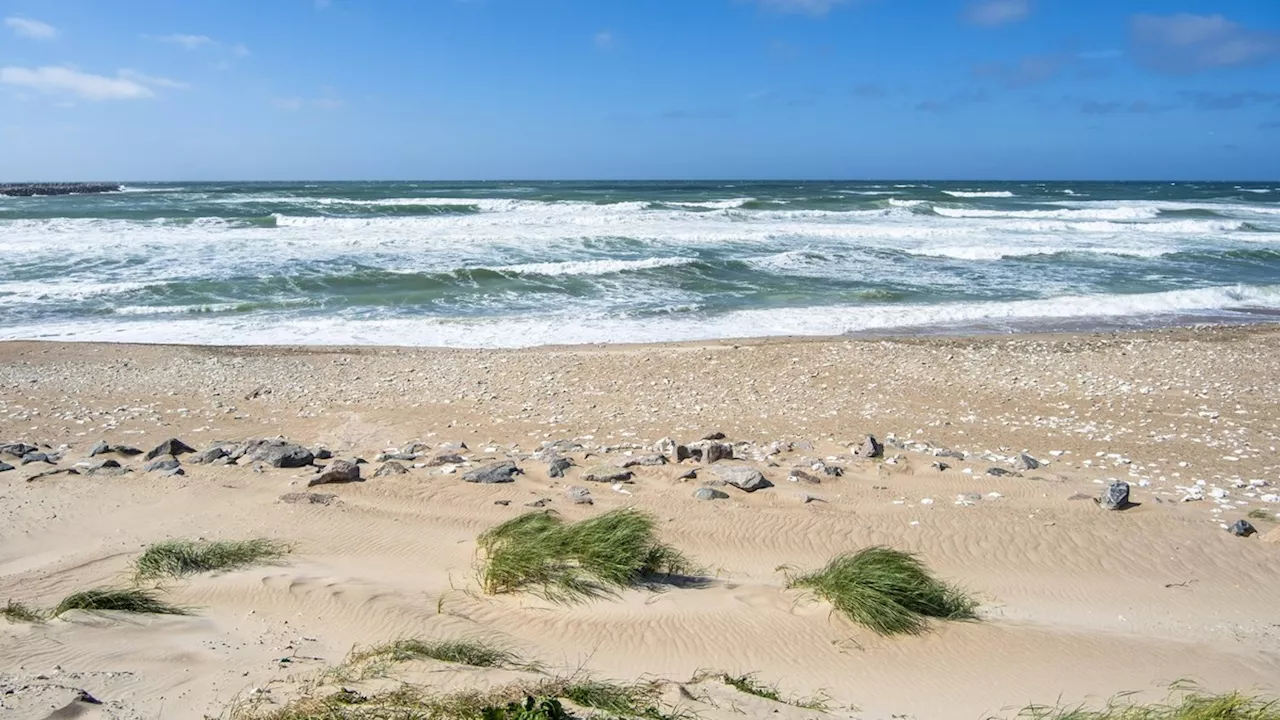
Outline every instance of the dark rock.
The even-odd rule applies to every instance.
[[[991,467],[986,472],[986,474],[997,477],[1006,477],[1015,475],[1015,473],[1006,469],[997,467]]]
[[[440,453],[426,460],[425,465],[429,467],[439,467],[448,464],[461,464],[466,462],[465,458],[458,454],[446,453]]]
[[[461,478],[466,482],[488,484],[514,482],[514,476],[523,472],[513,462],[508,461],[492,464],[481,467],[464,474]]]
[[[111,446],[110,451],[126,456],[135,456],[143,453],[142,449],[131,446],[118,444]]]
[[[56,464],[56,461],[50,457],[47,453],[34,451],[24,455],[21,459],[20,465],[25,465],[36,462],[42,462],[48,464]]]
[[[752,467],[744,465],[717,465],[713,471],[718,480],[748,492],[753,492],[759,489],[771,487],[771,483],[763,477],[759,471]]]
[[[279,497],[280,502],[292,504],[312,504],[329,505],[337,500],[337,496],[333,494],[309,493],[289,493]]]
[[[23,442],[17,442],[0,445],[0,453],[4,453],[16,458],[21,458],[29,453],[37,451],[39,448],[33,445]]]
[[[550,463],[548,470],[548,476],[554,478],[562,478],[567,470],[572,466],[572,461],[567,458],[560,457]]]
[[[962,452],[953,450],[937,449],[932,452],[935,457],[942,457],[959,460],[965,460],[967,456]]]
[[[937,461],[932,463],[932,467],[940,472],[948,470],[951,467],[946,462]]]
[[[564,496],[573,504],[584,504],[589,505],[593,504],[593,499],[590,492],[587,488],[579,486],[574,486],[567,489]]]
[[[727,437],[723,432],[715,431],[702,436],[702,440],[709,441],[716,441],[723,440]]]
[[[584,471],[581,476],[581,480],[591,482],[613,483],[618,482],[630,482],[633,476],[632,471],[621,468],[610,466],[597,466]]]
[[[196,452],[195,450],[180,440],[175,438],[170,438],[159,444],[145,455],[145,460],[151,460],[166,455],[175,457],[184,453],[192,453]]]
[[[357,482],[361,480],[360,467],[355,463],[347,460],[339,459],[333,461],[322,473],[308,482],[308,487],[323,484]]]
[[[374,473],[374,477],[380,477],[385,476],[406,474],[409,472],[404,466],[399,463],[394,461],[390,461],[379,467]]]
[[[726,499],[730,496],[724,492],[711,487],[701,487],[694,491],[693,497],[697,499],[706,501],[724,499]]]
[[[1100,506],[1107,510],[1123,510],[1130,506],[1130,498],[1129,500],[1130,487],[1128,483],[1121,481],[1117,481],[1110,484],[1104,492],[1100,499],[1097,500]]]
[[[13,470],[14,466],[11,465],[0,460],[0,472],[5,472]]]
[[[111,451],[111,446],[104,441],[99,441],[89,450],[88,457],[92,458],[97,455],[106,453]]]
[[[469,450],[468,446],[463,442],[457,441],[459,442],[447,442],[440,445],[438,450],[442,452],[459,452]]]
[[[505,506],[509,506],[511,501],[509,500],[496,500],[493,505]]]
[[[866,458],[876,458],[883,457],[883,446],[873,435],[868,435],[859,447],[853,450],[853,455],[857,457]]]
[[[795,480],[811,484],[821,484],[821,479],[818,477],[802,469],[794,468],[790,472],[789,477],[794,478]]]
[[[1240,519],[1231,525],[1228,530],[1233,535],[1243,537],[1248,537],[1256,533],[1256,529],[1248,520]]]
[[[415,455],[419,455],[431,450],[431,446],[426,443],[420,442],[413,442],[403,448],[402,452]]]
[[[398,452],[391,452],[387,453],[381,453],[375,456],[375,462],[383,462],[395,460],[398,461],[412,461],[416,460],[418,456],[414,453]]]
[[[697,461],[701,461],[703,453],[701,448],[691,447],[683,445],[677,445],[675,454],[678,462],[690,459]]]
[[[714,463],[720,460],[733,459],[734,455],[732,446],[726,444],[716,443],[711,443],[705,447],[703,457],[704,461],[708,464]]]
[[[144,466],[144,472],[171,471],[180,468],[180,462],[177,458],[170,456],[164,456],[153,459]]]
[[[90,467],[84,474],[90,476],[119,476],[131,472],[128,468],[124,468],[119,462],[113,459],[106,459]]]
[[[1026,453],[1022,453],[1014,460],[1013,465],[1015,469],[1024,471],[1029,470],[1034,470],[1040,468],[1040,462]]]
[[[313,464],[314,455],[309,449],[282,439],[271,439],[255,442],[245,449],[252,461],[262,462],[277,468],[299,468]]]
[[[541,508],[547,506],[551,501],[547,498],[541,498],[525,503],[525,507],[537,508]]]
[[[631,458],[623,463],[623,467],[648,466],[657,466],[667,464],[667,459],[663,454],[649,454]]]
[[[223,446],[213,446],[197,453],[188,460],[195,464],[208,464],[220,459],[227,457],[229,454]]]
[[[22,183],[18,184],[0,184],[0,195],[18,197],[46,196],[80,194],[94,194],[118,192],[123,191],[123,186],[116,184],[92,183]]]
[[[36,480],[61,474],[72,475],[80,475],[81,473],[74,468],[53,468],[55,469],[46,470],[27,478],[26,482],[31,482]]]
[[[682,473],[675,478],[681,480],[687,480],[696,479],[698,470],[695,468],[690,468]]]
[[[333,458],[332,452],[329,449],[322,447],[317,447],[312,452],[315,459],[325,460]]]
[[[824,462],[821,466],[821,470],[825,475],[833,477],[841,477],[844,473],[843,467],[836,465],[829,465]]]

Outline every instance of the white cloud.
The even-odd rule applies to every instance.
[[[965,18],[971,23],[984,26],[997,26],[1019,21],[1029,16],[1031,9],[1029,0],[979,0],[969,4],[965,11]]]
[[[187,83],[183,82],[161,77],[147,75],[130,69],[123,69],[118,72],[118,77],[122,79],[132,81],[146,86],[167,88],[172,89],[187,89],[191,86]]]
[[[817,16],[824,15],[836,6],[843,4],[849,0],[758,0],[761,5],[767,8],[782,12],[806,13]]]
[[[1131,20],[1130,36],[1135,56],[1140,63],[1153,70],[1173,74],[1187,74],[1207,69],[1260,64],[1280,57],[1280,33],[1249,29],[1220,15],[1204,16],[1182,13],[1170,16],[1136,15]]]
[[[250,51],[244,44],[236,44],[231,49],[232,55],[236,57],[247,57],[251,55]]]
[[[215,45],[217,44],[212,38],[202,35],[180,34],[172,34],[156,37],[161,42],[179,45],[189,50],[195,50],[205,46]]]
[[[303,106],[305,101],[299,97],[282,97],[272,99],[271,103],[277,109],[291,111],[295,111],[300,110]]]
[[[604,48],[611,47],[615,41],[613,34],[607,30],[603,30],[596,33],[593,37],[593,43],[598,48]]]
[[[69,94],[90,100],[119,100],[140,99],[154,97],[154,91],[139,81],[125,76],[123,71],[118,78],[84,73],[69,67],[53,66],[30,68],[9,66],[0,68],[0,84],[32,89],[47,94]]]
[[[8,17],[4,19],[4,24],[18,36],[38,40],[47,40],[56,38],[60,33],[56,28],[46,23],[31,19],[18,17]]]

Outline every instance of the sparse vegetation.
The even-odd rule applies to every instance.
[[[916,556],[884,546],[873,546],[854,553],[843,554],[833,559],[821,570],[789,579],[788,587],[807,589],[830,602],[836,610],[853,621],[883,635],[923,633],[928,627],[928,618],[953,620],[974,618],[978,602],[959,589],[936,579]]]
[[[724,683],[744,693],[777,702],[784,702],[776,686],[768,686],[758,681],[753,673],[736,676],[725,674],[720,676]]]
[[[517,591],[528,587],[553,602],[576,602],[608,594],[643,583],[646,578],[661,574],[679,574],[691,571],[687,559],[677,550],[658,541],[653,517],[632,509],[621,509],[569,525],[552,513],[538,512],[522,515],[486,531],[477,539],[484,558],[480,569],[484,591],[493,594]]]
[[[591,680],[575,681],[563,688],[561,696],[580,706],[609,713],[621,717],[637,717],[656,718],[665,717],[655,705],[656,687],[647,685],[623,685]]]
[[[258,563],[276,560],[288,552],[288,547],[281,542],[265,539],[257,539],[238,541],[212,541],[204,542],[179,539],[162,542],[149,546],[135,562],[135,578],[141,580],[162,577],[176,577],[218,570],[239,568]]]
[[[135,588],[97,588],[74,593],[64,598],[51,613],[56,618],[71,610],[100,611],[116,611],[145,614],[187,615],[188,611],[160,600],[154,591]]]
[[[1257,508],[1251,511],[1246,515],[1251,519],[1275,522],[1276,520],[1276,514],[1272,511],[1261,508]]]
[[[1176,689],[1174,695],[1163,703],[1141,704],[1132,702],[1128,694],[1115,697],[1102,709],[1093,709],[1083,706],[1064,707],[1058,706],[1029,706],[1021,710],[1016,717],[1022,720],[1280,720],[1280,702],[1274,699],[1251,696],[1238,692],[1222,694],[1206,694]]]
[[[38,612],[25,604],[9,600],[4,607],[0,608],[0,615],[11,622],[39,623],[44,621],[43,616]]]
[[[395,663],[424,659],[429,659],[478,667],[500,667],[517,664],[518,660],[516,654],[487,642],[471,640],[427,640],[412,638],[396,641],[353,653],[350,659],[353,663],[373,660]]]

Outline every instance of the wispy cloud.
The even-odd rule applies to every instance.
[[[236,57],[247,57],[251,55],[251,51],[243,44],[238,43],[232,46],[230,50],[232,55]]]
[[[602,49],[613,47],[616,41],[615,37],[611,31],[607,30],[601,30],[594,34],[592,41],[595,47]]]
[[[189,89],[191,86],[187,83],[167,78],[148,75],[129,69],[123,69],[118,72],[119,78],[135,82],[145,86],[172,89]]]
[[[212,38],[203,35],[181,34],[171,34],[155,37],[159,42],[181,46],[188,50],[196,50],[203,47],[218,45]]]
[[[4,21],[5,26],[14,32],[17,36],[37,40],[50,40],[58,37],[60,33],[58,29],[46,23],[28,18],[16,17],[6,17]]]
[[[1029,16],[1031,11],[1031,0],[977,0],[968,4],[964,12],[964,17],[969,23],[987,27],[998,26],[1020,21]]]
[[[922,100],[914,107],[918,112],[944,113],[971,105],[990,102],[990,94],[984,90],[974,90],[970,89],[958,92],[942,98]]]
[[[89,100],[129,100],[155,97],[155,92],[136,73],[132,78],[127,75],[128,71],[121,71],[117,77],[112,77],[81,72],[73,68],[61,66],[49,66],[34,68],[9,66],[0,68],[0,84],[29,89],[52,95],[70,95]]]
[[[1184,91],[1179,94],[1189,101],[1198,110],[1236,110],[1255,105],[1263,105],[1272,104],[1280,109],[1280,92],[1260,91],[1214,92],[1206,91]]]
[[[776,11],[790,13],[800,13],[821,16],[826,14],[832,9],[849,1],[850,0],[758,0],[759,4],[765,8]]]
[[[1025,56],[1012,64],[996,62],[975,65],[972,70],[974,77],[985,79],[994,79],[1009,87],[1023,87],[1048,81],[1056,77],[1071,60],[1068,56],[1059,54]]]
[[[1247,28],[1220,15],[1198,15],[1181,13],[1169,16],[1143,14],[1134,16],[1130,24],[1130,39],[1134,56],[1140,64],[1154,71],[1170,74],[1189,74],[1210,69],[1262,64],[1280,57],[1280,33]]]
[[[1176,106],[1143,100],[1125,101],[1105,101],[1069,96],[1065,96],[1064,101],[1074,106],[1079,112],[1089,115],[1146,114],[1156,114],[1172,110]]]

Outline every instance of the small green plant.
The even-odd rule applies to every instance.
[[[187,615],[188,611],[165,602],[157,598],[154,591],[135,588],[118,589],[114,588],[97,588],[74,593],[64,598],[51,613],[54,618],[72,610],[99,611],[116,611],[145,614]]]
[[[4,607],[0,608],[0,615],[11,622],[40,623],[44,621],[43,616],[37,611],[25,604],[9,600]]]
[[[1274,699],[1250,696],[1239,692],[1220,694],[1204,694],[1175,688],[1174,694],[1163,703],[1139,704],[1130,700],[1130,694],[1118,695],[1100,709],[1093,709],[1083,706],[1027,706],[1015,716],[1021,720],[1280,720],[1280,704]]]
[[[515,702],[510,703],[503,707],[493,707],[485,708],[482,712],[482,720],[572,720],[572,716],[565,710],[559,700],[552,698],[541,698],[527,697],[523,704]]]
[[[258,563],[274,561],[288,552],[288,547],[281,542],[265,539],[257,539],[238,541],[211,541],[203,542],[181,539],[162,542],[149,546],[135,562],[135,575],[138,580],[162,577],[176,577],[218,570],[239,568]]]
[[[354,653],[351,658],[351,662],[363,662],[371,660],[381,660],[394,663],[423,659],[429,659],[478,667],[502,667],[516,664],[519,660],[516,654],[486,642],[470,640],[427,640],[410,638],[400,640]]]
[[[1276,522],[1276,515],[1274,512],[1261,508],[1257,508],[1248,512],[1247,516],[1252,519]]]
[[[744,693],[777,702],[784,702],[776,686],[768,686],[758,681],[753,672],[738,676],[734,676],[726,674],[720,676],[724,683]]]
[[[477,541],[482,552],[481,575],[484,590],[492,594],[513,592],[529,587],[553,602],[578,602],[642,584],[647,578],[660,574],[677,574],[690,572],[690,564],[679,551],[658,541],[653,517],[633,509],[621,509],[572,524],[566,524],[557,516],[544,512],[527,513],[484,532]]]
[[[841,554],[832,560],[821,570],[789,579],[788,587],[807,589],[830,602],[836,610],[851,620],[883,635],[923,633],[928,627],[928,618],[954,620],[975,618],[978,601],[962,591],[935,578],[916,556],[884,546],[873,546],[854,553]]]

